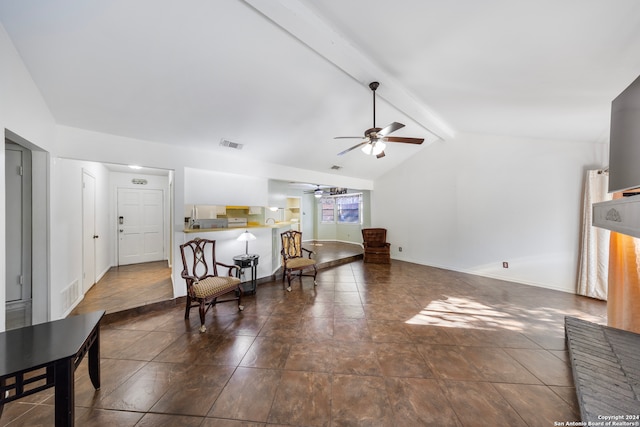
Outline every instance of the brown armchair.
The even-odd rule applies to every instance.
[[[285,274],[288,281],[287,291],[291,292],[291,273],[294,271],[299,271],[300,282],[303,276],[314,277],[314,286],[317,285],[316,278],[317,274],[316,261],[310,258],[313,252],[302,247],[302,233],[294,230],[290,230],[285,232],[281,233],[281,237],[282,247],[281,251],[283,267],[283,276],[282,280],[284,285]],[[310,268],[313,267],[313,273],[303,274],[303,270]],[[305,251],[308,256],[304,257]]]
[[[238,301],[238,308],[241,312],[245,308],[241,303],[242,290],[240,286],[240,280],[233,273],[238,267],[217,262],[215,258],[215,240],[196,238],[180,246],[183,268],[181,276],[185,279],[187,288],[187,296],[185,314],[185,319],[189,318],[190,309],[198,306],[201,324],[199,332],[205,332],[205,314],[212,306],[224,302]],[[228,276],[218,276],[217,266],[228,268]],[[217,300],[221,295],[234,293],[234,297],[222,300]]]
[[[386,242],[386,229],[382,228],[367,228],[362,230],[364,253],[364,263],[371,263],[390,264],[390,244]]]

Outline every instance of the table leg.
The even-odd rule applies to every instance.
[[[90,378],[93,385],[96,390],[100,390],[100,336],[99,325],[97,325],[95,332],[96,337],[94,341],[91,345],[88,351],[88,369]]]
[[[1,379],[0,382],[0,393],[4,394],[0,397],[2,398],[0,405],[0,417],[1,417],[3,412],[4,406],[4,400],[6,391],[5,390],[6,381],[5,379]]]
[[[67,358],[56,362],[54,366],[55,386],[55,427],[73,427],[74,423],[74,370],[73,363],[71,358]]]
[[[257,265],[253,264],[255,265],[252,265],[252,273],[251,271],[252,277],[252,291],[255,295],[257,288]]]

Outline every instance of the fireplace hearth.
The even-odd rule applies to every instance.
[[[565,330],[577,396],[580,407],[582,423],[599,423],[604,421],[629,422],[634,423],[639,422],[640,408],[640,334],[613,328],[570,317],[565,317]]]

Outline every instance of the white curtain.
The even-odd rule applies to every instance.
[[[607,290],[609,259],[609,238],[610,234],[608,230],[592,226],[592,204],[604,201],[611,200],[611,195],[607,194],[608,180],[608,173],[600,170],[589,170],[586,175],[583,199],[582,234],[578,279],[577,293],[586,296],[603,300],[607,300]]]

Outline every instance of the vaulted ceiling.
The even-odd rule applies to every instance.
[[[448,142],[460,131],[591,143],[607,141],[610,101],[640,74],[640,3],[636,0],[322,0],[220,0],[107,0],[0,0],[0,19],[58,123],[106,133],[231,153],[230,149],[219,145],[222,138],[245,146],[236,155],[323,172],[374,179],[436,141]],[[358,136],[372,126],[372,98],[368,83],[379,80],[376,125],[381,127],[396,120],[407,125],[393,135],[426,138],[424,145],[390,144],[380,160],[356,150],[342,156],[335,155],[359,140],[333,140],[335,136]],[[333,164],[343,168],[331,172]]]

